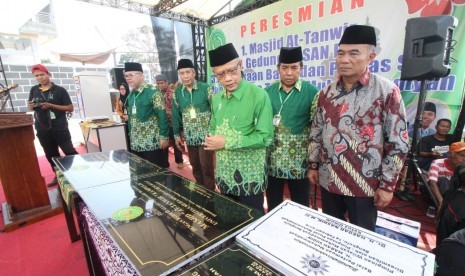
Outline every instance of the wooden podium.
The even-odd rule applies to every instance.
[[[33,121],[32,115],[17,112],[0,113],[0,179],[6,199],[6,203],[2,203],[2,210],[4,222],[4,231],[8,232],[29,224],[45,219],[60,213],[63,211],[57,189],[47,190],[44,179],[41,174],[34,145],[34,133],[32,125]]]

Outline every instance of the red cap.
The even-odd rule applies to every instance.
[[[465,142],[455,142],[450,145],[449,150],[455,152],[459,152],[465,150]]]
[[[33,71],[39,70],[46,73],[49,73],[48,69],[43,65],[41,64],[35,64],[37,65],[33,65],[31,70],[33,74],[35,72]]]

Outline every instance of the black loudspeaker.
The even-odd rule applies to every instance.
[[[443,16],[437,16],[413,18],[407,20],[402,67],[401,74],[401,79],[406,80],[428,80],[435,79],[447,76],[450,71],[449,62],[453,30],[457,26],[458,20],[452,16],[445,15]]]
[[[124,68],[112,68],[110,71],[112,87],[118,90],[121,83],[124,82],[125,82],[124,75]]]

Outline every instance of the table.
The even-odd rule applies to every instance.
[[[81,211],[80,227],[83,240],[91,274],[95,273],[91,269],[101,265],[106,273],[119,274],[114,262],[122,262],[125,269],[123,274],[133,271],[141,275],[168,275],[193,264],[229,244],[235,236],[242,228],[260,217],[259,211],[240,204],[225,196],[208,190],[201,186],[168,170],[161,168],[124,150],[61,157],[55,160],[56,165],[85,204]],[[94,243],[97,252],[88,246]],[[109,251],[112,255],[104,256]],[[101,263],[94,263],[100,258]]]
[[[116,150],[123,149],[128,149],[127,140],[127,131],[125,123],[119,123],[112,121],[105,121],[103,122],[94,123],[90,122],[86,122],[80,123],[81,128],[84,138],[85,143],[88,153],[97,152]]]
[[[67,180],[59,170],[57,170],[56,173],[58,184],[58,190],[60,191],[62,204],[65,218],[70,238],[71,242],[74,242],[80,240],[80,236],[78,232],[77,223],[76,224],[77,218],[72,214],[76,214],[77,206],[82,200]]]

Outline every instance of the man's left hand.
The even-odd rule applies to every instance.
[[[161,140],[160,141],[160,145],[162,149],[167,149],[169,145],[169,141],[165,139]]]
[[[225,148],[225,145],[226,139],[224,136],[212,135],[214,136],[207,135],[205,139],[205,143],[204,144],[205,148],[203,149],[208,150],[220,150]]]
[[[375,191],[374,200],[374,205],[378,207],[379,208],[383,208],[387,206],[391,201],[393,197],[393,192],[389,192],[379,188]]]

